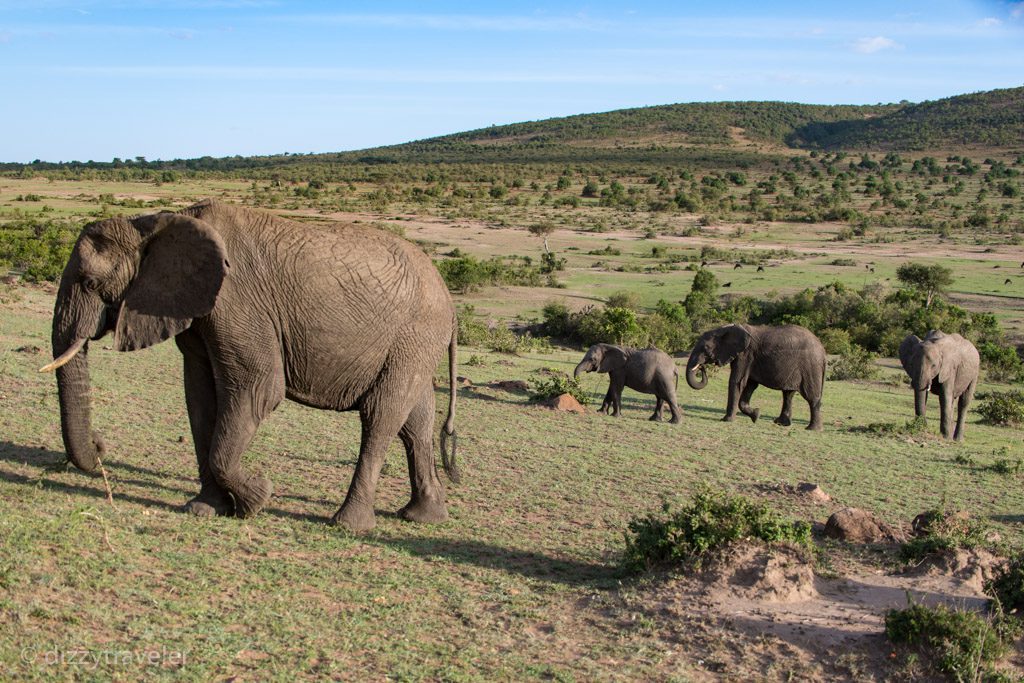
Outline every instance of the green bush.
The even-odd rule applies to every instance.
[[[1013,623],[998,614],[990,619],[976,612],[965,609],[956,609],[943,605],[929,607],[919,604],[911,604],[905,609],[894,609],[887,612],[885,619],[886,635],[890,642],[915,647],[925,652],[938,670],[960,681],[982,680],[979,673],[994,674],[994,663],[1007,653],[1018,629]]]
[[[928,556],[961,549],[987,548],[992,545],[987,538],[989,529],[984,521],[948,511],[941,507],[922,514],[927,523],[918,531],[918,535],[900,546],[900,558],[907,562],[919,562]]]
[[[537,402],[565,394],[572,395],[582,406],[587,404],[587,394],[576,378],[569,376],[564,371],[541,378],[533,378],[529,380],[531,386],[530,391],[531,400]]]
[[[0,266],[23,272],[25,281],[58,281],[62,274],[80,230],[79,226],[72,223],[54,220],[22,219],[0,225]]]
[[[525,257],[509,257],[503,258],[495,257],[482,261],[468,255],[435,261],[436,266],[449,289],[454,292],[467,293],[489,285],[513,285],[533,287],[544,287],[543,271],[529,262]]]
[[[841,380],[870,379],[876,377],[879,373],[879,369],[874,362],[877,356],[855,344],[851,344],[849,350],[841,355],[839,359],[831,364],[828,375],[828,380]]]
[[[992,392],[984,394],[979,394],[979,404],[976,411],[982,415],[983,421],[993,425],[1004,426],[1019,426],[1024,424],[1024,392],[1012,390],[1005,392]]]
[[[633,519],[629,522],[623,564],[628,571],[637,572],[664,565],[684,565],[697,566],[706,554],[742,540],[756,540],[768,543],[789,543],[810,548],[811,544],[810,526],[805,523],[786,520],[765,506],[738,495],[733,496],[721,491],[700,488],[688,506],[674,511],[668,501],[663,502],[660,512]]]
[[[1010,556],[1005,564],[998,567],[992,579],[986,583],[985,588],[986,593],[994,598],[1005,612],[1011,612],[1024,610],[1024,551],[1018,551]]]
[[[987,379],[996,382],[1014,382],[1024,380],[1024,364],[1014,348],[993,342],[980,343],[978,349],[983,367],[986,371]]]

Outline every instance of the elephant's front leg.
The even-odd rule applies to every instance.
[[[272,483],[264,477],[247,471],[241,466],[241,456],[249,446],[260,423],[267,413],[273,410],[283,397],[283,383],[279,398],[274,399],[265,395],[263,387],[241,387],[218,392],[218,413],[210,450],[209,464],[216,483],[231,493],[234,499],[236,515],[244,518],[253,516],[265,506],[272,493]]]
[[[433,447],[433,435],[435,412],[433,388],[429,385],[424,388],[419,399],[399,433],[400,438],[406,450],[412,492],[410,501],[397,513],[403,518],[411,521],[435,523],[445,521],[448,517],[444,496],[444,489],[437,475]]]
[[[954,436],[954,440],[959,441],[963,441],[964,437],[964,428],[967,410],[972,399],[975,390],[976,382],[972,382],[964,393],[958,398],[957,405],[957,421]]]
[[[753,393],[759,385],[755,380],[748,379],[741,392],[738,405],[739,411],[751,418],[752,422],[756,423],[759,416],[759,409],[752,409],[749,403]]]
[[[624,376],[618,376],[614,374],[610,374],[611,381],[609,390],[612,396],[612,415],[618,417],[621,411],[621,403],[623,388],[624,390],[625,380]]]
[[[953,409],[952,390],[944,383],[940,389],[939,399],[940,407],[940,432],[943,437],[948,438],[953,438]]]
[[[227,490],[218,484],[210,466],[209,455],[217,416],[216,390],[212,369],[201,340],[186,333],[176,337],[177,344],[183,355],[184,363],[184,378],[186,405],[197,459],[201,488],[199,494],[184,505],[184,510],[199,516],[230,515],[234,512],[234,503]]]
[[[730,373],[728,391],[726,412],[721,421],[733,421],[737,411],[740,394],[746,386],[734,365]]]

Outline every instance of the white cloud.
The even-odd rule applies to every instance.
[[[1010,16],[1015,19],[1019,19],[1024,18],[1024,2],[1011,3]]]
[[[1003,23],[1000,19],[992,17],[986,17],[976,22],[977,27],[986,28],[998,26]]]
[[[877,36],[873,37],[867,37],[859,39],[853,44],[853,49],[857,52],[864,54],[873,54],[884,50],[893,49],[901,47],[897,42],[889,38],[882,36]]]

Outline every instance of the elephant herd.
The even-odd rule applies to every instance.
[[[707,385],[706,364],[730,365],[727,406],[723,421],[733,421],[737,409],[756,423],[761,411],[748,404],[753,393],[760,385],[783,392],[782,411],[774,422],[785,427],[791,424],[793,395],[798,391],[810,407],[809,430],[822,429],[821,402],[825,379],[826,355],[824,347],[812,332],[798,325],[764,326],[729,324],[706,332],[699,338],[689,356],[686,373],[687,384],[697,391]],[[962,441],[967,408],[974,395],[980,368],[979,353],[972,343],[959,335],[932,330],[923,340],[912,334],[907,336],[899,347],[899,358],[915,393],[915,416],[924,417],[928,392],[936,394],[940,402],[940,431],[944,437]],[[596,343],[575,368],[574,377],[586,372],[609,373],[609,387],[600,412],[610,411],[613,416],[619,416],[623,386],[657,396],[656,410],[649,420],[660,421],[663,404],[670,406],[673,424],[679,422],[681,414],[675,394],[676,366],[668,355],[657,349],[635,349]],[[952,424],[954,401],[956,405],[956,427]]]
[[[120,352],[145,348],[173,337],[183,358],[185,398],[201,489],[184,507],[192,514],[252,516],[266,505],[272,493],[271,481],[244,468],[241,461],[260,423],[285,398],[316,408],[358,412],[361,426],[360,451],[348,493],[332,521],[358,532],[375,526],[374,497],[387,447],[397,434],[407,454],[412,494],[398,515],[411,521],[438,522],[448,518],[443,486],[436,473],[433,445],[435,409],[432,375],[446,352],[449,366],[448,408],[440,439],[443,470],[458,482],[455,430],[457,319],[449,291],[430,259],[417,246],[385,231],[345,224],[324,231],[262,212],[207,200],[181,211],[105,219],[83,227],[58,285],[52,328],[53,361],[40,371],[56,370],[62,437],[69,460],[83,472],[98,469],[105,449],[90,420],[89,342],[113,332],[112,346]],[[706,386],[706,364],[731,365],[725,420],[732,420],[738,410],[756,422],[759,412],[748,403],[758,385],[783,391],[783,407],[776,423],[790,425],[793,393],[799,392],[811,407],[810,429],[822,429],[821,403],[827,357],[819,340],[804,327],[729,325],[703,333],[690,355],[685,378],[694,390]],[[961,337],[932,331],[922,340],[911,334],[898,350],[915,392],[915,413],[923,416],[928,389],[940,397],[942,434],[962,440],[964,415],[977,383],[979,360],[975,347]],[[657,349],[627,349],[600,343],[589,350],[575,372],[608,372],[611,381],[601,409],[619,415],[623,387],[656,395],[654,421],[667,404],[673,423],[682,419],[675,393],[678,372],[671,358]],[[959,412],[952,432],[952,401]]]

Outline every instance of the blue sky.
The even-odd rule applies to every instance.
[[[142,155],[149,159],[341,151],[396,143],[491,125],[631,107],[693,101],[776,100],[830,104],[918,101],[989,89],[1024,85],[1024,2],[995,1],[719,2],[368,2],[287,2],[232,0],[109,1],[0,0],[0,161],[108,160]]]

